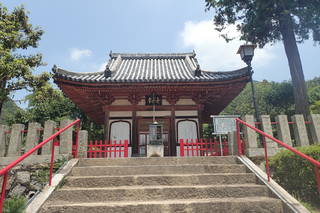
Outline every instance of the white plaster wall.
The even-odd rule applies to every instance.
[[[190,139],[196,140],[198,137],[197,121],[193,120],[183,120],[185,121],[176,122],[178,123],[177,130],[178,140],[179,142],[181,138],[182,139],[187,140],[185,139],[192,140]]]
[[[153,115],[153,111],[137,111],[137,116],[147,116],[152,117]],[[171,116],[171,111],[156,111],[155,114],[155,116]]]
[[[138,105],[145,105],[145,99],[144,98],[138,102]]]
[[[195,110],[193,111],[175,111],[175,116],[198,116],[198,112]]]
[[[113,117],[132,117],[132,111],[110,111],[110,115],[108,116]]]
[[[198,126],[198,119],[186,119],[190,121],[195,121],[197,124],[197,126],[196,129],[193,128],[190,133],[185,133],[185,131],[179,131],[179,125],[177,128],[178,143],[180,142],[180,138],[187,139],[187,138],[190,139],[197,139],[197,132],[200,130],[197,128]],[[180,146],[176,146],[177,154],[178,157],[180,157]],[[187,120],[185,119],[176,119],[176,125],[177,127],[177,123],[182,120]]]
[[[111,120],[109,121],[110,123],[108,124],[111,124],[110,138],[112,141],[114,140],[118,141],[117,142],[118,145],[120,140],[124,143],[124,140],[129,140],[129,145],[131,142],[130,132],[132,132],[132,129],[130,129],[132,122],[132,120],[120,120],[122,121],[116,120]],[[128,157],[131,157],[132,152],[132,148],[130,146],[128,149]],[[124,154],[122,151],[121,156],[125,155]],[[114,158],[114,155],[112,155],[111,158]],[[125,122],[123,121],[128,121],[129,123]],[[118,150],[121,148],[115,148]],[[119,156],[119,153],[117,153],[117,156]],[[120,121],[118,122],[113,122],[115,121]],[[130,125],[128,124],[130,123]]]
[[[170,105],[168,101],[166,99],[162,99],[162,105]]]
[[[131,105],[131,103],[126,99],[117,99],[110,105]]]
[[[196,105],[196,103],[191,99],[179,99],[176,104],[177,105]]]
[[[110,134],[110,138],[112,141],[116,140],[118,144],[119,143],[120,139],[123,143],[125,139],[130,141],[130,124],[126,122],[122,121],[112,122],[110,127],[111,129]]]

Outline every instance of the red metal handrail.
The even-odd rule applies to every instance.
[[[46,144],[51,141],[53,142],[52,147],[50,167],[49,182],[49,186],[51,186],[52,180],[52,172],[53,168],[54,156],[55,146],[58,146],[57,142],[54,142],[53,139],[71,127],[75,125],[77,125],[76,132],[76,149],[78,149],[78,136],[80,128],[80,119],[77,119],[77,120],[71,123],[54,134],[31,149],[14,161],[7,166],[0,170],[0,176],[4,176],[3,181],[1,194],[0,201],[0,213],[2,213],[4,199],[5,199],[6,186],[8,177],[8,172],[14,167],[33,153]],[[77,157],[77,153],[78,151],[76,150],[75,158]]]
[[[262,139],[264,147],[265,152],[266,166],[266,170],[268,177],[268,182],[270,182],[270,171],[268,163],[268,155],[266,142],[265,138],[268,138],[286,148],[302,158],[307,160],[315,166],[315,173],[317,185],[318,192],[320,192],[320,162],[307,155],[303,153],[283,142],[271,136],[251,125],[245,122],[238,118],[236,118],[237,137],[238,149],[238,155],[242,155],[244,154],[241,149],[238,148],[241,147],[240,128],[240,123],[248,127],[258,133],[262,135]]]

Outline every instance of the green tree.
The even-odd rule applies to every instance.
[[[312,104],[310,107],[312,113],[319,114],[320,114],[320,100],[318,101],[317,101],[313,103]]]
[[[273,43],[279,40],[283,42],[289,65],[293,86],[296,113],[307,115],[309,112],[308,108],[307,93],[302,66],[298,49],[297,42],[301,42],[312,37],[314,41],[320,42],[320,4],[319,0],[301,1],[303,0],[206,0],[206,10],[215,9],[214,22],[218,30],[222,31],[228,24],[236,24],[238,29],[241,33],[240,39],[257,44],[262,47],[269,43]],[[228,39],[226,34],[226,39]]]
[[[317,86],[315,86],[308,89],[309,103],[312,104],[318,101],[320,101],[320,84]]]
[[[48,76],[46,74],[37,76],[32,75],[32,69],[42,65],[42,54],[25,54],[25,51],[31,48],[36,48],[43,32],[39,27],[34,27],[30,24],[28,14],[23,6],[17,7],[10,13],[7,8],[0,4],[0,113],[4,102],[8,99],[8,95],[13,91],[24,89],[28,89],[30,87],[38,86],[48,80]]]
[[[80,118],[81,122],[82,129],[88,130],[90,139],[103,139],[103,130],[102,126],[94,123],[72,102],[66,97],[63,94],[60,90],[53,88],[49,82],[45,82],[41,87],[36,87],[30,95],[26,96],[25,100],[28,101],[28,106],[26,110],[20,110],[8,119],[7,120],[8,125],[15,123],[21,123],[26,124],[30,122],[38,122],[43,125],[46,120],[53,120],[57,122],[66,119],[70,119],[74,120]]]
[[[290,82],[283,82],[281,83],[264,81],[262,82],[254,82],[256,90],[257,96],[257,101],[259,108],[261,114],[267,114],[273,117],[279,114],[285,114],[290,115],[294,114],[294,105],[292,85]],[[221,114],[236,114],[240,115],[249,114],[254,114],[253,107],[251,107],[252,102],[250,85],[247,85],[240,95],[233,100],[224,110]]]
[[[5,124],[5,121],[11,116],[12,116],[20,110],[21,110],[12,99],[8,98],[6,102],[4,103],[1,115],[0,116],[0,124]]]

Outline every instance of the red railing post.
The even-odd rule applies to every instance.
[[[265,138],[268,138],[273,141],[279,144],[283,147],[289,150],[302,158],[307,160],[311,163],[316,167],[315,171],[316,175],[316,181],[318,186],[318,190],[320,193],[320,173],[319,175],[320,162],[305,154],[299,151],[287,144],[269,135],[253,126],[237,118],[236,120],[237,126],[237,133],[241,132],[239,130],[238,123],[240,123],[246,126],[263,136],[263,141],[265,149],[266,163],[266,168],[268,175],[268,181],[270,181],[270,172],[268,162],[267,148]],[[288,122],[289,124],[294,122]],[[238,137],[239,139],[239,135],[238,133]]]
[[[77,120],[71,123],[59,130],[48,138],[43,141],[25,153],[7,166],[1,169],[0,170],[0,176],[4,176],[4,181],[2,186],[2,190],[0,200],[0,213],[2,213],[3,204],[5,197],[5,190],[7,179],[8,172],[15,166],[28,157],[40,148],[51,141],[63,132],[67,130],[69,128],[78,123],[80,123],[80,121],[78,118]],[[51,157],[51,162],[53,161],[54,157],[53,153]],[[51,184],[50,181],[51,178],[49,176],[49,184]],[[54,150],[51,151],[54,152]],[[52,175],[52,173],[51,173],[51,177]],[[52,167],[52,163],[51,166]],[[52,169],[51,170],[51,171],[52,172]]]
[[[125,140],[125,144],[124,147],[125,145],[124,153],[124,157],[126,157],[127,159],[128,155],[128,140]]]
[[[88,148],[89,156],[88,154],[89,158],[92,158],[93,152],[92,154],[93,147],[93,143],[91,140],[89,144],[91,144],[89,146],[89,150]]]
[[[180,139],[180,157],[184,157],[184,140],[182,139]]]
[[[268,163],[268,158],[267,145],[266,141],[265,136],[262,136],[263,143],[265,154],[266,168],[266,170],[268,178],[268,182],[270,182],[270,171]]]
[[[0,213],[2,213],[3,206],[6,193],[6,187],[8,176],[8,172],[6,172],[3,177],[2,189],[1,193],[0,202]]]
[[[204,156],[204,147],[203,140],[201,137],[200,142],[200,147],[201,153],[200,151],[200,156]]]
[[[319,172],[320,168],[320,167],[315,166],[315,175],[316,179],[317,187],[318,192],[320,193],[320,170]]]
[[[241,143],[240,128],[240,124],[238,120],[236,120],[236,129],[237,139],[238,151],[238,155],[240,155],[238,156],[243,155]]]
[[[209,144],[210,148],[210,156],[213,156],[213,147],[211,147],[215,145],[213,144],[212,143],[212,138],[209,138],[209,142],[210,146]]]
[[[76,142],[75,151],[74,158],[77,158],[78,156],[78,148],[79,136],[80,126],[80,122],[79,122],[76,127]]]

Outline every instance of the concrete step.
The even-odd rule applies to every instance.
[[[210,213],[214,212],[221,213],[241,213],[245,212],[266,213],[283,213],[283,208],[280,200],[263,197],[246,197],[240,198],[233,197],[229,198],[201,199],[183,200],[151,201],[145,202],[141,201],[127,202],[107,202],[85,203],[74,203],[70,204],[56,202],[51,205],[46,204],[39,213],[53,213],[51,212],[60,213],[64,212],[73,213],[106,213],[104,212],[113,213],[132,213],[136,212],[143,213],[180,213],[184,212],[193,213],[193,212]]]
[[[169,165],[192,164],[238,164],[236,157],[228,156],[211,156],[209,157],[186,157],[180,158],[174,157],[152,158],[145,158],[140,157],[130,158],[126,158],[110,159],[106,158],[86,159],[80,159],[78,166],[85,166],[119,166],[142,165]]]
[[[236,164],[191,164],[183,164],[179,165],[155,165],[133,166],[100,166],[76,167],[72,169],[71,176],[104,176],[127,175],[152,174],[189,174],[216,173],[246,173],[246,169],[244,165]]]
[[[86,188],[84,187],[93,188],[107,187],[126,186],[135,186],[140,185],[140,186],[163,185],[205,185],[228,184],[239,184],[256,183],[256,176],[252,173],[219,173],[215,174],[191,174],[169,175],[147,175],[125,176],[70,176],[65,179],[64,187],[79,187]]]
[[[80,202],[97,202],[120,201],[137,201],[160,200],[183,199],[193,199],[214,198],[237,197],[247,197],[268,196],[268,190],[264,185],[248,184],[240,184],[236,185],[208,185],[186,186],[130,186],[102,188],[62,188],[56,191],[55,192],[50,199],[53,203],[57,201],[61,203]]]

